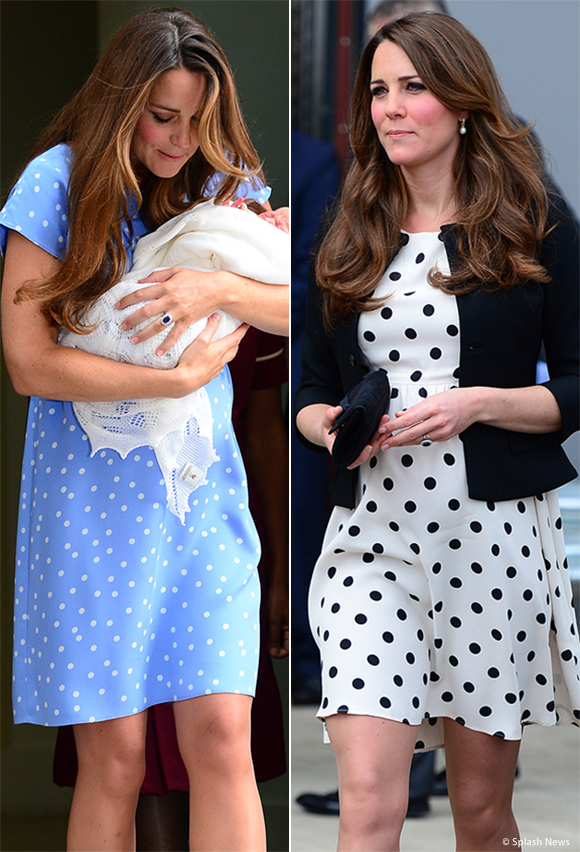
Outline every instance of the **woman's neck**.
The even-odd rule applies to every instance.
[[[408,197],[408,207],[403,226],[409,233],[418,232],[437,231],[442,225],[452,223],[455,219],[457,208],[455,193],[455,180],[451,171],[437,173],[430,169],[418,170],[411,170],[402,168],[402,173],[406,185]]]

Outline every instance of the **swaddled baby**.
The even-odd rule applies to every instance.
[[[89,334],[77,334],[61,328],[59,343],[123,362],[164,369],[175,367],[183,351],[205,327],[208,318],[201,319],[189,327],[171,349],[161,356],[155,354],[160,344],[160,334],[134,345],[130,340],[150,319],[128,332],[121,329],[122,322],[140,306],[135,304],[121,311],[114,307],[120,299],[140,288],[139,280],[158,270],[177,267],[201,271],[226,270],[264,283],[285,285],[289,283],[289,238],[286,226],[271,212],[261,217],[246,209],[236,209],[237,205],[216,205],[211,199],[173,218],[137,242],[132,270],[98,299],[86,314],[85,325],[95,327]],[[103,448],[115,449],[123,457],[139,446],[153,446],[166,482],[169,508],[183,521],[191,491],[207,481],[205,475],[210,464],[217,459],[213,446],[211,405],[204,387],[180,399],[127,400],[118,402],[73,402],[75,414],[90,440],[92,454]],[[213,339],[219,339],[239,326],[241,322],[223,311],[216,311],[222,317]],[[171,328],[170,324],[161,334],[163,340]],[[193,441],[184,441],[187,435],[196,437]]]

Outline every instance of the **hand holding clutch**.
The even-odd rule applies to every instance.
[[[369,444],[378,426],[381,416],[388,412],[390,397],[390,385],[387,372],[381,369],[370,373],[351,390],[340,403],[343,409],[334,422],[329,434],[337,432],[332,449],[332,458],[336,465],[347,467],[356,460],[365,446]]]

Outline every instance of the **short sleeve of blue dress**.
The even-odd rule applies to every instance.
[[[23,460],[16,561],[13,701],[15,722],[57,726],[129,716],[150,706],[218,692],[254,695],[258,661],[260,592],[257,568],[261,546],[249,511],[245,472],[231,422],[232,389],[229,371],[225,370],[205,387],[212,403],[214,443],[219,460],[208,468],[207,483],[192,492],[184,525],[167,507],[165,484],[152,447],[142,446],[123,459],[113,450],[100,450],[94,455],[69,402],[31,398]],[[0,214],[0,246],[4,252],[8,230],[17,231],[59,259],[67,245],[66,189],[72,151],[63,144],[29,163]],[[147,230],[136,216],[125,228],[123,237],[130,256],[136,239]]]

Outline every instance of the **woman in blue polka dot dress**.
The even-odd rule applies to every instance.
[[[45,132],[0,215],[2,247],[6,259],[3,286],[3,328],[6,359],[16,391],[31,396],[22,477],[17,550],[13,695],[15,722],[74,726],[79,765],[68,833],[68,849],[134,849],[134,812],[142,779],[147,707],[173,701],[180,749],[190,776],[192,844],[201,849],[262,849],[265,845],[263,819],[249,752],[250,706],[255,687],[259,642],[259,541],[248,509],[245,474],[231,422],[231,382],[226,363],[233,358],[247,325],[212,343],[222,306],[244,322],[275,333],[287,333],[287,288],[261,284],[224,272],[203,274],[172,268],[165,281],[145,280],[148,306],[135,311],[126,329],[148,320],[134,340],[150,338],[164,327],[158,317],[169,312],[175,325],[163,345],[166,351],[188,325],[211,313],[206,327],[172,370],[142,368],[56,345],[59,326],[77,331],[85,308],[124,275],[138,237],[210,194],[220,203],[233,195],[268,202],[259,162],[241,119],[231,68],[206,27],[189,13],[161,8],[137,16],[119,32],[83,88]],[[185,526],[168,508],[165,485],[152,447],[141,447],[122,459],[113,449],[90,453],[90,445],[73,412],[72,401],[184,396],[205,385],[212,407],[214,444],[219,460],[210,467],[207,483],[191,493]]]
[[[297,395],[297,424],[309,444],[331,450],[335,434],[329,434],[344,395],[370,370],[387,369],[391,384],[390,411],[353,465],[339,469],[333,487],[335,504],[310,589],[310,621],[322,658],[322,700],[319,710],[337,758],[340,805],[339,849],[396,851],[407,808],[409,770],[413,753],[445,745],[447,776],[458,849],[497,850],[519,833],[510,806],[522,725],[580,724],[579,647],[556,488],[577,475],[559,444],[578,428],[578,228],[562,200],[546,196],[539,155],[505,105],[491,62],[478,41],[459,23],[448,16],[426,13],[405,17],[382,28],[365,49],[353,92],[351,136],[354,158],[336,215],[322,244],[311,280],[301,385]],[[551,380],[535,385],[535,368],[543,339]]]

